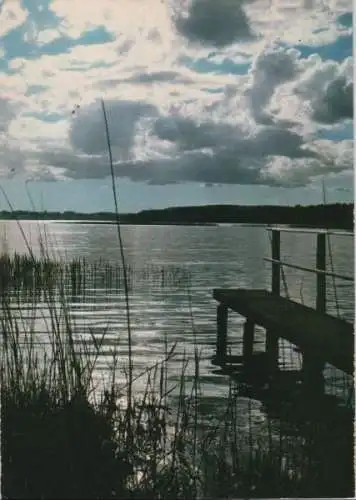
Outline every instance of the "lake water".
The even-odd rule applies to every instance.
[[[203,399],[206,403],[207,413],[213,413],[226,398],[229,381],[228,376],[219,375],[211,362],[216,340],[216,304],[212,297],[212,288],[229,287],[270,288],[271,268],[263,257],[270,257],[270,245],[269,234],[263,226],[221,225],[217,226],[123,226],[122,234],[125,250],[126,263],[141,274],[132,288],[130,300],[133,334],[134,373],[139,373],[162,358],[164,341],[170,345],[177,341],[176,356],[170,364],[170,381],[179,380],[182,355],[192,356],[196,343],[201,351],[200,379]],[[84,256],[89,263],[103,259],[113,263],[120,262],[116,227],[112,225],[57,222],[22,221],[21,224],[35,254],[40,255],[39,233],[46,236],[46,245],[52,255],[68,260]],[[96,376],[100,378],[106,373],[111,346],[118,344],[122,361],[127,360],[127,346],[125,304],[122,288],[95,285],[88,278],[85,295],[71,299],[71,316],[76,326],[77,333],[89,336],[88,328],[99,335],[107,327],[103,351],[98,361]],[[282,233],[281,246],[282,259],[307,267],[315,267],[316,235],[311,233],[289,233]],[[307,305],[315,306],[315,275],[287,268],[280,289],[292,298]],[[328,281],[328,312],[339,315],[353,322],[354,308],[354,289],[352,283],[338,280],[334,283],[330,277]],[[343,235],[330,235],[332,265],[328,256],[328,268],[340,274],[354,275],[353,238]],[[27,252],[22,235],[15,221],[1,221],[0,226],[0,237],[4,251]],[[254,421],[257,426],[265,420],[264,408],[258,400],[241,397],[241,428],[246,425],[244,408],[252,411]],[[327,390],[342,398],[346,383],[344,375],[330,367],[326,370]],[[229,331],[232,351],[238,353],[241,346],[239,342],[243,319],[236,314],[230,314]],[[298,367],[300,362],[299,355],[285,343],[281,351],[286,367]],[[162,281],[152,278],[152,274],[143,270],[167,268],[167,274],[173,277],[168,284],[162,285]],[[259,330],[257,336],[259,350],[263,349],[263,332]],[[37,327],[44,334],[46,327],[43,320]],[[143,382],[135,389],[138,393],[144,386]],[[191,374],[188,367],[187,379]]]

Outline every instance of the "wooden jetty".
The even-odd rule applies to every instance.
[[[217,347],[213,362],[222,366],[229,364],[242,363],[243,367],[256,366],[256,361],[264,364],[266,375],[270,379],[279,369],[279,339],[283,338],[296,346],[303,356],[301,379],[306,381],[310,386],[323,387],[323,370],[326,362],[350,375],[354,374],[354,328],[352,324],[342,319],[326,314],[326,276],[332,276],[353,282],[353,278],[326,271],[326,231],[317,232],[317,245],[316,268],[312,269],[294,265],[280,260],[280,232],[287,229],[272,229],[272,259],[264,259],[272,263],[272,290],[256,289],[213,289],[213,297],[218,302],[217,311]],[[280,273],[283,265],[316,273],[317,284],[316,309],[308,307],[280,295]],[[243,333],[243,356],[228,356],[227,351],[228,310],[236,312],[245,318]],[[257,358],[254,352],[254,333],[255,325],[262,326],[266,331],[265,353]]]

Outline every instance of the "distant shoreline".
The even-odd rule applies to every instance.
[[[181,222],[169,223],[165,222],[143,223],[138,223],[122,222],[121,225],[134,226],[156,226],[160,227],[165,226],[183,226],[206,227],[237,227],[241,226],[254,227],[268,227],[270,224],[258,223],[238,223],[240,222],[232,223],[187,223]],[[70,224],[93,225],[116,225],[115,221],[77,220],[54,220],[50,222],[59,223],[66,222]],[[283,226],[291,228],[303,228],[312,230],[313,229],[331,229],[343,231],[353,232],[355,228],[348,229],[341,227],[328,228],[324,227],[307,225],[280,224],[281,228]]]
[[[268,205],[260,206],[220,205],[211,205],[183,207],[173,207],[157,210],[146,210],[136,213],[128,213],[120,214],[120,224],[139,225],[158,225],[215,226],[220,224],[270,225],[284,225],[296,227],[353,230],[354,226],[354,203],[333,204],[302,206],[286,206]],[[72,211],[58,212],[36,211],[18,211],[0,211],[0,220],[34,220],[88,224],[115,224],[116,220],[115,214],[110,212],[80,213]]]

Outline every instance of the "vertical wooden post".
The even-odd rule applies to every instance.
[[[317,286],[316,305],[316,309],[321,312],[325,313],[326,309],[326,277],[324,273],[317,273]],[[317,233],[317,247],[316,264],[316,268],[319,270],[326,271],[326,233]]]
[[[228,312],[228,308],[223,304],[219,304],[217,307],[217,339],[216,354],[216,358],[223,360],[226,356],[227,352],[227,330]]]
[[[305,393],[311,395],[311,396],[324,393],[324,378],[323,373],[324,365],[324,361],[317,356],[313,353],[307,352],[303,352],[302,378],[303,388]]]
[[[267,330],[266,335],[266,347],[267,365],[269,373],[272,374],[278,371],[279,365],[279,337],[272,331]]]
[[[306,391],[312,394],[324,392],[324,381],[323,372],[325,364],[323,360],[318,357],[317,353],[303,352],[303,365],[302,369],[303,375],[303,381]],[[326,313],[326,277],[324,273],[316,273],[316,310],[322,313]],[[326,233],[318,233],[317,236],[316,263],[316,268],[319,270],[326,271]]]
[[[280,296],[280,264],[273,262],[272,265],[272,293]],[[278,261],[280,260],[280,230],[272,230],[272,259]]]
[[[268,367],[270,374],[278,370],[279,352],[279,339],[277,335],[272,331],[266,330],[266,351]],[[279,262],[272,262],[272,294],[280,296],[280,274],[281,274]],[[280,262],[280,230],[272,230],[272,259]]]
[[[251,320],[247,318],[246,322],[244,323],[243,338],[243,360],[244,366],[247,366],[250,362],[252,358],[253,353],[254,335],[254,324]]]

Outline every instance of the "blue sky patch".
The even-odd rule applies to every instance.
[[[79,38],[75,39],[66,36],[62,36],[58,39],[46,44],[39,46],[35,43],[28,43],[23,39],[27,30],[26,25],[22,25],[7,34],[2,38],[3,48],[4,48],[7,60],[18,58],[34,59],[44,55],[55,55],[68,52],[75,46],[85,46],[98,44],[102,44],[113,41],[114,37],[105,27],[101,26],[83,33]]]
[[[205,88],[201,89],[204,90],[206,92],[213,94],[221,93],[224,92],[224,88],[222,87],[219,87],[215,88]]]
[[[53,123],[57,122],[63,119],[63,115],[58,113],[54,113],[38,112],[39,113],[33,112],[26,112],[22,115],[25,116],[37,118],[40,120],[44,122]]]
[[[208,58],[204,58],[196,59],[186,56],[179,59],[185,66],[194,71],[198,73],[232,74],[237,75],[246,75],[251,65],[250,63],[246,63],[238,64],[227,58],[220,62],[213,61]]]
[[[302,58],[306,58],[315,53],[319,55],[322,60],[334,60],[339,62],[344,60],[346,58],[352,56],[352,35],[342,35],[334,42],[330,44],[318,46],[310,46],[302,44],[295,45],[295,48],[299,50]]]
[[[340,124],[340,125],[331,129],[327,129],[321,130],[317,133],[319,139],[324,139],[333,141],[348,140],[353,140],[353,123],[351,122]]]

